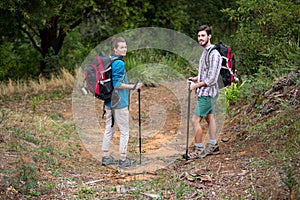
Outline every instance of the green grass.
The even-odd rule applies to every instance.
[[[261,144],[265,147],[265,151],[274,156],[274,160],[270,160],[264,165],[269,166],[275,166],[280,169],[283,173],[281,179],[284,184],[290,193],[290,194],[300,186],[299,177],[299,164],[300,156],[299,152],[300,146],[300,117],[298,112],[298,115],[292,106],[284,109],[286,110],[278,114],[270,117],[266,120],[249,127],[248,130],[252,135],[252,139]],[[253,167],[261,166],[261,163],[252,162]]]
[[[45,165],[52,169],[59,169],[62,165],[59,160],[65,160],[72,159],[72,154],[79,150],[74,145],[66,145],[66,143],[70,137],[74,137],[75,129],[74,125],[68,123],[71,122],[58,122],[48,117],[36,115],[32,116],[31,114],[10,111],[9,116],[5,116],[2,122],[1,130],[5,130],[5,143],[0,144],[2,149],[3,148],[17,156],[15,160],[15,165],[6,166],[4,172],[5,186],[12,186],[25,195],[34,196],[50,192],[54,187],[52,182],[44,181],[41,186],[38,182],[41,177],[40,167]],[[58,137],[62,138],[60,140],[54,139]],[[66,137],[71,134],[72,136]]]
[[[178,173],[170,171],[171,172],[166,172],[162,171],[159,175],[158,178],[156,178],[149,180],[144,180],[136,181],[129,186],[131,186],[135,188],[136,189],[130,192],[130,193],[137,198],[142,195],[141,194],[145,193],[150,194],[157,196],[159,196],[159,198],[154,198],[157,199],[168,199],[172,198],[177,199],[182,199],[191,195],[196,191],[196,189],[188,185],[182,180],[180,178]]]
[[[194,73],[198,70],[192,68],[188,61],[172,53],[160,50],[148,49],[145,49],[134,52],[130,52],[126,57],[126,67],[130,80],[130,81],[134,82],[138,80],[142,81],[144,85],[149,86],[154,86],[158,85],[162,81],[168,80],[172,81],[180,79],[184,79],[188,76],[193,75],[190,73]]]

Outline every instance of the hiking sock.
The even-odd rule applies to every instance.
[[[201,143],[195,143],[194,146],[200,148],[204,147],[203,146],[203,144]]]
[[[120,160],[122,160],[122,161],[126,160],[126,154],[121,154],[120,156]]]
[[[103,157],[109,157],[110,156],[109,151],[103,151]]]
[[[209,143],[215,145],[217,144],[217,140],[215,139],[210,139]]]

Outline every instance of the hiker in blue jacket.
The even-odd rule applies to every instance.
[[[119,164],[120,168],[131,166],[135,163],[135,160],[127,157],[127,150],[129,138],[129,97],[129,90],[136,89],[141,89],[142,84],[138,84],[135,88],[135,84],[129,84],[125,66],[125,62],[123,61],[123,57],[126,56],[127,51],[127,47],[125,39],[121,37],[113,38],[111,44],[111,50],[112,52],[111,57],[119,57],[119,60],[114,61],[112,64],[112,78],[114,89],[114,93],[111,101],[105,102],[106,116],[106,125],[103,139],[102,148],[103,154],[102,161],[102,165],[108,165]],[[115,124],[117,124],[119,128],[120,134],[120,141],[119,148],[120,156],[119,161],[114,159],[110,154],[110,147],[111,141],[115,131]]]
[[[215,106],[218,96],[219,92],[219,88],[217,83],[221,67],[222,62],[222,58],[219,52],[215,49],[210,53],[208,58],[210,62],[206,63],[205,61],[209,49],[213,47],[210,40],[211,38],[211,29],[208,25],[203,25],[198,28],[197,33],[198,43],[203,47],[203,51],[199,61],[199,65],[198,76],[194,77],[191,77],[187,80],[191,81],[190,89],[193,90],[195,89],[197,92],[198,99],[192,119],[192,123],[194,128],[195,134],[195,144],[193,150],[188,155],[190,159],[199,158],[203,158],[208,155],[220,153],[219,148],[217,141],[217,137],[216,133],[217,131],[214,113]],[[208,124],[209,136],[209,140],[204,149],[203,142],[203,131],[200,122],[204,117]]]

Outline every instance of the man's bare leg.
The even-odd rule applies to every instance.
[[[209,130],[209,139],[210,139],[208,143],[207,143],[205,148],[204,151],[201,152],[200,157],[204,158],[205,157],[208,155],[215,154],[219,154],[220,152],[219,147],[217,143],[216,129],[216,125],[214,116],[213,114],[209,114],[206,118],[207,124],[208,122]]]
[[[208,122],[209,132],[209,139],[211,140],[215,140],[217,139],[216,132],[216,124],[214,116],[214,114],[208,114],[208,116],[206,118],[207,124]]]
[[[194,159],[199,158],[200,155],[204,148],[202,143],[203,137],[203,131],[200,123],[202,119],[203,118],[196,115],[193,115],[192,118],[192,122],[195,133],[195,142],[193,150],[188,154],[188,155],[190,159]]]
[[[202,119],[202,118],[196,115],[193,115],[192,119],[192,123],[194,128],[195,134],[195,141],[196,145],[198,143],[202,143],[203,137],[203,131],[200,123]]]

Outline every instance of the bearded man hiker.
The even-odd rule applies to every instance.
[[[209,61],[206,64],[206,57],[209,49],[213,47],[211,43],[212,32],[210,27],[206,25],[201,25],[197,31],[197,35],[198,43],[203,47],[203,51],[199,63],[198,76],[194,77],[189,77],[190,85],[190,90],[196,90],[198,98],[197,102],[192,119],[192,123],[195,133],[195,142],[194,146],[192,150],[188,155],[189,159],[203,158],[207,156],[207,155],[218,154],[220,153],[219,147],[217,141],[217,137],[216,133],[217,131],[214,113],[215,108],[215,104],[217,100],[219,92],[219,88],[217,83],[221,67],[222,62],[222,58],[220,54],[216,49],[212,50],[208,57]],[[203,142],[203,131],[200,123],[204,117],[208,125],[209,133],[209,140],[204,149]]]

